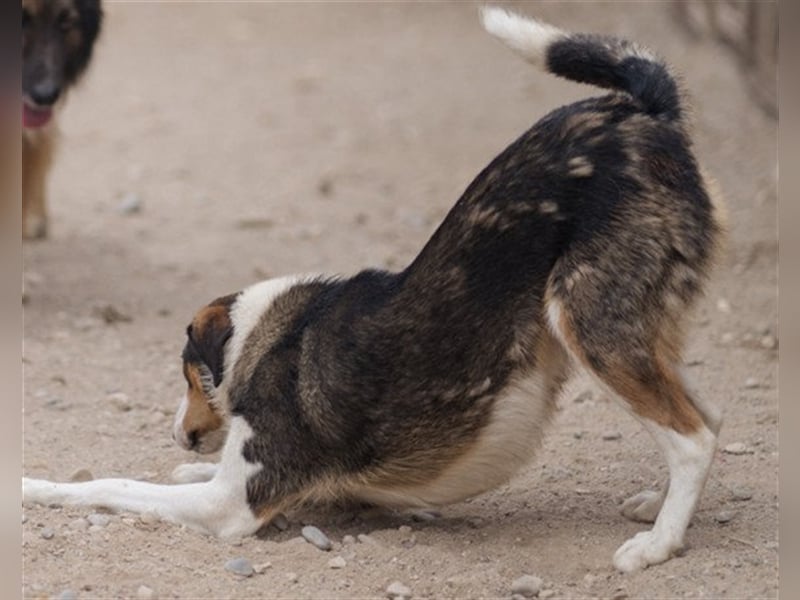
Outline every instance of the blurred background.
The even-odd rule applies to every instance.
[[[30,475],[66,479],[76,468],[162,480],[186,455],[169,440],[171,417],[183,388],[179,359],[184,329],[197,307],[268,276],[297,272],[351,273],[366,266],[400,269],[411,260],[470,181],[497,153],[543,115],[562,104],[602,92],[539,73],[481,31],[474,3],[219,3],[107,3],[105,27],[88,76],[70,96],[60,123],[63,136],[50,183],[50,238],[25,245],[25,470]],[[517,2],[515,8],[566,29],[619,35],[652,47],[672,65],[690,94],[697,157],[720,182],[729,206],[729,249],[694,320],[689,354],[700,389],[729,409],[721,445],[742,442],[754,452],[738,457],[721,453],[693,531],[693,558],[623,581],[607,571],[614,548],[636,527],[616,520],[616,496],[657,480],[664,472],[632,456],[661,461],[635,423],[616,424],[620,412],[603,402],[568,404],[556,433],[529,474],[590,459],[611,467],[588,481],[554,477],[538,498],[532,482],[486,499],[496,516],[530,501],[550,520],[567,506],[575,519],[561,540],[534,518],[495,527],[492,541],[466,526],[458,539],[475,539],[515,568],[532,559],[564,594],[611,595],[620,584],[630,592],[773,597],[777,588],[777,437],[777,233],[776,3],[716,2]],[[165,592],[203,597],[229,596],[223,583],[199,583],[171,568],[175,559],[200,570],[217,552],[212,542],[191,539],[195,554],[172,556],[175,530],[127,528],[81,548],[81,563],[55,554],[37,535],[33,522],[67,527],[75,513],[37,513],[25,535],[26,590],[50,594],[84,580],[99,595],[126,594],[153,572],[171,582]],[[452,567],[467,578],[462,593],[495,597],[508,570],[485,566],[480,574],[452,548]],[[749,502],[737,504],[733,533],[715,520],[740,482],[756,490]],[[509,541],[519,532],[559,549],[547,555],[515,552]],[[623,446],[572,434],[597,425],[622,429]],[[135,558],[136,568],[105,560],[123,543]],[[332,596],[382,591],[354,585],[326,588]],[[596,485],[598,497],[575,495],[575,488]],[[430,576],[429,593],[435,596],[445,583]],[[603,574],[588,584],[583,578],[587,568]],[[579,522],[585,542],[570,541]]]

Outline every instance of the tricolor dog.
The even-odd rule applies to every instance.
[[[251,535],[278,513],[306,502],[346,498],[389,507],[433,507],[456,502],[499,486],[532,459],[563,384],[574,367],[588,372],[604,392],[620,401],[652,435],[669,465],[669,481],[660,492],[644,491],[623,503],[625,516],[655,524],[621,545],[612,560],[625,573],[663,562],[680,550],[712,462],[721,421],[718,411],[686,385],[681,366],[682,332],[688,310],[700,294],[722,234],[720,210],[691,150],[683,97],[668,69],[647,50],[626,41],[592,35],[574,35],[493,7],[482,11],[484,28],[531,62],[556,75],[610,89],[608,94],[561,107],[547,115],[499,154],[469,186],[413,262],[400,272],[365,270],[352,277],[292,276],[261,282],[203,307],[189,324],[182,365],[189,389],[176,417],[174,437],[182,447],[206,454],[222,449],[219,464],[187,464],[176,469],[176,486],[117,479],[62,484],[30,479],[23,481],[25,502],[97,505],[122,511],[153,512],[164,519],[219,536]]]

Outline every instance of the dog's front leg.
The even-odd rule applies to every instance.
[[[253,514],[246,500],[245,481],[242,481],[239,489],[228,487],[219,480],[197,483],[174,485],[164,485],[125,479],[104,479],[74,483],[61,483],[32,479],[23,479],[23,502],[103,507],[116,511],[126,511],[139,514],[153,514],[162,519],[220,537],[238,537],[253,534],[263,522]]]
[[[275,514],[266,509],[254,514],[248,501],[247,486],[248,479],[262,468],[262,464],[250,462],[244,458],[243,449],[253,432],[243,419],[235,417],[219,465],[201,463],[194,474],[211,477],[208,481],[170,485],[158,484],[125,479],[103,479],[74,483],[57,483],[43,480],[23,479],[23,502],[103,507],[117,511],[126,511],[139,514],[152,513],[162,519],[221,537],[240,537],[254,533]]]

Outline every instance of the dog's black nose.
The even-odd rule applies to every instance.
[[[60,87],[53,83],[49,82],[43,82],[32,87],[29,94],[32,101],[40,106],[50,106],[55,103],[59,96],[61,91]]]

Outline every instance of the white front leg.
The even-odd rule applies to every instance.
[[[140,514],[154,514],[161,519],[220,537],[233,537],[250,535],[260,527],[261,523],[252,513],[246,502],[242,502],[241,495],[232,490],[225,489],[214,481],[176,485],[166,485],[123,479],[102,479],[85,482],[61,483],[25,478],[23,482],[23,502],[101,507],[117,511],[125,511]]]
[[[42,480],[23,478],[23,503],[55,504],[104,507],[116,511],[126,511],[139,514],[152,513],[162,519],[221,537],[239,537],[255,533],[266,518],[255,516],[247,502],[247,479],[261,468],[260,464],[247,463],[242,456],[243,445],[252,435],[252,430],[242,417],[232,419],[231,430],[219,465],[199,464],[193,474],[211,475],[208,481],[175,485],[158,484],[127,479],[102,479],[85,482],[59,483]]]

